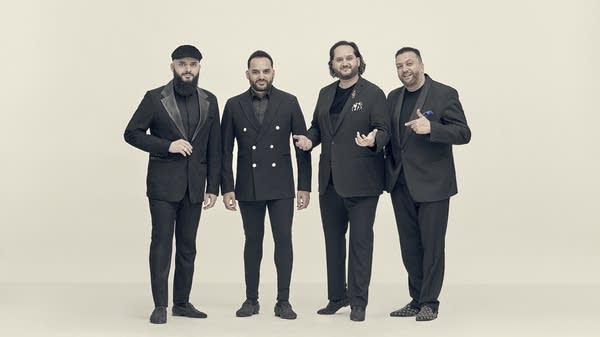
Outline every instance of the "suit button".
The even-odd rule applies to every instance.
[[[270,147],[272,150],[274,147],[274,145],[271,144]]]
[[[272,167],[276,167],[276,163],[272,163]]]
[[[336,143],[334,142],[333,140],[331,143],[332,145]]]
[[[256,162],[255,164],[254,162],[252,165],[253,168],[256,168],[257,166]]]
[[[252,150],[255,150],[256,148],[256,147],[254,144],[252,147]]]
[[[276,127],[275,125],[275,129],[278,130],[281,128],[277,125]]]
[[[246,132],[247,130],[247,128],[243,128],[243,132]]]

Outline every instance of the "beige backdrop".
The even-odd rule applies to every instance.
[[[244,73],[248,54],[261,48],[273,55],[276,72],[275,85],[296,95],[309,122],[319,89],[332,81],[327,69],[328,48],[342,38],[357,42],[367,64],[365,76],[387,92],[400,85],[395,73],[394,52],[407,44],[421,49],[427,74],[458,89],[473,135],[470,145],[454,147],[460,193],[452,199],[446,249],[448,283],[600,284],[598,199],[600,163],[596,130],[600,119],[596,102],[599,75],[600,7],[596,1],[427,1],[192,1],[186,2],[150,1],[37,1],[4,4],[0,20],[2,92],[0,147],[1,173],[0,282],[148,282],[147,259],[150,234],[149,214],[145,190],[147,154],[124,143],[123,129],[146,91],[170,81],[170,53],[178,44],[196,44],[205,56],[199,84],[217,95],[221,110],[227,98],[248,89]],[[242,248],[243,238],[239,214],[226,211],[219,198],[217,207],[203,214],[199,231],[196,282],[243,282]],[[294,227],[294,282],[325,282],[324,247],[316,191],[309,209],[296,213]],[[406,282],[389,196],[381,196],[375,228],[373,283]],[[266,232],[263,281],[275,281],[270,233]],[[317,147],[312,164],[316,172]]]

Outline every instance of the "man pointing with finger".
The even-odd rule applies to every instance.
[[[155,308],[150,318],[150,323],[166,323],[166,308],[168,304],[168,280],[171,258],[173,234],[176,238],[175,269],[173,291],[173,315],[205,319],[206,314],[194,308],[189,299],[193,276],[196,251],[195,240],[202,209],[208,209],[214,206],[219,191],[221,160],[220,122],[216,97],[211,93],[197,86],[202,55],[196,47],[184,44],[173,51],[171,67],[174,79],[165,85],[147,92],[126,128],[124,135],[126,142],[149,153],[147,188],[152,224],[152,232],[149,258],[152,290]]]
[[[415,317],[419,321],[428,321],[437,318],[439,305],[438,297],[441,290],[444,271],[444,246],[449,207],[449,198],[457,193],[457,185],[452,150],[453,144],[467,144],[470,140],[471,134],[456,90],[433,80],[425,74],[420,52],[416,48],[406,47],[397,51],[395,59],[398,76],[404,86],[390,92],[387,99],[392,119],[391,138],[386,147],[386,190],[390,192],[399,235],[403,261],[409,276],[409,290],[412,301],[403,307],[391,313],[392,317]]]

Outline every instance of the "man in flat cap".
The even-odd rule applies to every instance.
[[[147,188],[152,224],[152,232],[149,259],[152,291],[155,307],[150,317],[150,323],[166,323],[166,308],[168,304],[168,279],[174,234],[176,239],[175,266],[172,315],[205,319],[206,314],[196,309],[189,301],[196,251],[195,240],[202,209],[208,210],[214,206],[219,191],[221,160],[220,122],[216,96],[197,86],[202,54],[195,46],[183,45],[174,50],[170,67],[173,73],[173,79],[165,85],[147,92],[126,128],[124,136],[126,142],[150,154],[147,175]]]

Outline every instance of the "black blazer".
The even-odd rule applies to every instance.
[[[149,159],[147,177],[147,196],[151,199],[161,200],[174,202],[182,200],[188,187],[191,201],[195,203],[204,201],[204,192],[218,195],[219,189],[221,162],[221,142],[218,106],[216,97],[211,93],[203,89],[197,88],[200,111],[200,119],[194,132],[190,135],[185,130],[176,101],[172,81],[166,85],[149,91],[145,95],[126,128],[124,136],[126,142],[144,151],[149,152]],[[193,147],[192,155],[185,157],[178,153],[168,153],[170,143],[180,139],[184,139],[190,142]]]
[[[429,118],[431,125],[431,133],[427,135],[418,135],[406,126],[400,124],[402,119],[400,115],[405,88],[401,87],[391,91],[387,98],[389,110],[392,115],[392,134],[390,142],[386,147],[386,190],[392,191],[403,168],[408,189],[413,199],[418,202],[430,202],[446,199],[458,192],[452,149],[452,144],[467,144],[470,140],[471,134],[456,90],[444,84],[434,81],[426,74],[426,81],[416,102],[414,110],[408,120],[417,119],[416,110],[420,109],[422,113],[432,110],[433,114]]]
[[[325,193],[331,174],[337,194],[344,197],[375,196],[381,194],[384,188],[384,157],[382,149],[389,139],[389,115],[383,91],[372,83],[360,77],[339,116],[336,125],[332,125],[329,111],[332,104],[339,81],[333,83],[321,89],[315,109],[311,126],[307,133],[308,138],[312,141],[313,147],[322,144],[319,166],[319,190],[321,194]],[[372,148],[358,146],[355,142],[356,131],[366,135],[375,128],[379,130],[376,136],[376,146]]]
[[[293,173],[291,159],[290,143],[291,135],[306,135],[306,126],[304,118],[296,97],[273,87],[270,93],[269,104],[261,125],[256,118],[252,103],[252,96],[250,90],[229,99],[225,106],[222,119],[223,167],[221,185],[222,194],[235,190],[237,200],[244,201],[269,200],[289,198],[295,197]],[[298,190],[311,191],[311,160],[310,153],[299,150],[294,146],[298,171]],[[237,140],[237,171],[234,185],[232,165],[234,140]]]

